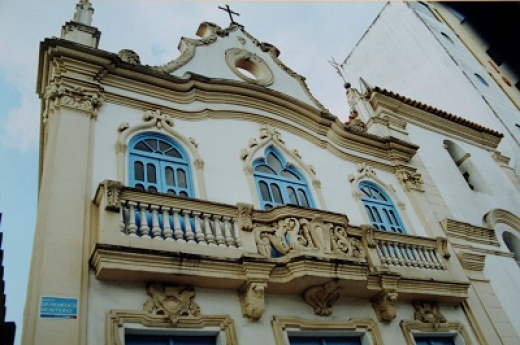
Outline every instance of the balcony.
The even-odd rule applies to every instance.
[[[319,210],[290,206],[283,206],[267,211],[255,210],[248,204],[229,205],[189,198],[176,197],[158,193],[149,193],[126,187],[115,181],[105,181],[99,186],[94,202],[90,264],[99,280],[107,280],[172,283],[214,288],[242,289],[253,282],[264,284],[268,293],[300,294],[312,287],[333,281],[341,284],[344,297],[374,298],[384,292],[397,293],[400,299],[425,299],[441,301],[461,301],[466,298],[469,283],[458,261],[450,259],[452,251],[444,237],[429,238],[379,231],[368,225],[354,226],[349,223],[346,215]]]

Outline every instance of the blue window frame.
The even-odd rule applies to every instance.
[[[361,345],[361,340],[360,336],[289,336],[290,345]]]
[[[361,199],[372,225],[380,230],[397,232],[402,233],[406,233],[403,224],[397,211],[390,197],[378,186],[368,181],[363,181],[359,183],[358,188],[361,194]]]
[[[216,336],[172,336],[150,335],[142,335],[126,334],[125,339],[125,345],[216,345]]]
[[[417,345],[455,345],[454,338],[454,336],[414,336],[416,344]]]
[[[129,183],[136,188],[144,191],[153,192],[160,192],[172,195],[193,197],[193,192],[191,178],[191,171],[188,157],[180,145],[171,139],[165,136],[153,133],[146,133],[135,136],[130,142],[129,147]]]
[[[295,169],[289,166],[283,157],[272,146],[265,150],[265,157],[257,160],[253,164],[253,172],[262,209],[268,210],[274,207],[282,205],[297,205],[311,208],[315,208],[314,203],[305,178]]]

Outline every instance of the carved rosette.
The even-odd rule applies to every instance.
[[[263,256],[268,258],[272,256],[273,249],[283,256],[289,253],[316,253],[324,255],[337,256],[361,260],[366,258],[365,249],[359,239],[348,235],[344,227],[330,223],[324,223],[323,219],[319,216],[314,216],[313,221],[303,218],[299,219],[291,217],[279,220],[278,222],[266,226],[261,224],[253,224],[253,230],[258,251]]]
[[[99,90],[88,90],[80,86],[72,87],[62,85],[61,81],[58,79],[50,83],[47,87],[44,97],[46,105],[43,115],[43,120],[44,124],[48,121],[48,117],[63,107],[82,111],[86,112],[92,116],[97,118],[98,111],[103,103],[103,96]]]
[[[255,321],[261,318],[265,310],[265,305],[264,298],[265,290],[268,284],[261,282],[249,282],[240,292],[240,299],[242,310],[243,315]]]
[[[372,304],[378,318],[378,320],[387,323],[391,322],[396,316],[395,306],[395,302],[398,296],[397,292],[385,291],[372,300]]]
[[[423,323],[428,323],[433,325],[434,329],[437,329],[441,323],[446,323],[447,321],[445,317],[441,313],[438,306],[435,302],[419,301],[414,301],[413,305],[415,309],[414,315],[414,319]]]
[[[311,287],[304,291],[303,297],[307,304],[308,304],[313,308],[316,315],[324,316],[328,316],[332,314],[332,305],[342,296],[343,290],[338,281],[333,281],[326,284]]]
[[[157,315],[163,315],[175,326],[181,316],[200,316],[200,308],[198,304],[193,301],[195,294],[193,288],[189,287],[168,286],[164,287],[157,284],[150,284],[146,290],[149,297],[143,306],[143,310],[151,314],[154,313]]]
[[[252,213],[253,205],[248,204],[244,203],[237,203],[238,213],[238,226],[241,231],[248,231],[248,232],[252,231],[253,226],[252,219]]]
[[[402,167],[396,168],[395,174],[399,181],[406,191],[414,190],[424,192],[423,185],[423,180],[421,175],[415,171],[411,170]]]

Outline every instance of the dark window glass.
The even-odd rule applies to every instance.
[[[134,163],[134,168],[135,180],[140,181],[144,181],[144,167],[142,162],[137,161],[135,162]]]
[[[147,166],[147,182],[152,183],[157,183],[156,168],[154,164],[148,163]]]

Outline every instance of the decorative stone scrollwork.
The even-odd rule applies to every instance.
[[[369,224],[363,224],[359,226],[363,231],[365,240],[369,248],[375,248],[377,244],[374,238],[374,232],[376,229],[373,225]]]
[[[143,117],[144,122],[149,122],[154,123],[155,126],[159,129],[162,127],[166,127],[166,126],[170,127],[170,128],[174,126],[173,120],[172,119],[169,115],[161,113],[162,112],[159,109],[155,110],[150,110],[146,111]]]
[[[356,165],[356,169],[358,173],[357,176],[352,175],[354,174],[349,174],[349,182],[353,182],[362,178],[372,178],[372,179],[376,178],[377,174],[376,173],[371,166],[366,164],[367,163],[361,163]]]
[[[415,301],[413,305],[415,309],[414,315],[414,319],[423,323],[428,323],[433,325],[434,329],[437,329],[441,323],[447,323],[446,319],[441,313],[438,306],[435,302]]]
[[[452,256],[451,255],[448,250],[448,242],[446,238],[441,237],[437,237],[437,249],[441,256],[447,259],[448,259]]]
[[[367,132],[367,128],[366,125],[361,119],[357,118],[356,118],[347,123],[345,126],[348,129],[356,132],[365,133]]]
[[[313,308],[316,315],[324,316],[328,316],[332,314],[332,305],[342,296],[343,290],[338,281],[333,281],[326,284],[312,287],[306,289],[303,296],[305,301]]]
[[[147,288],[148,299],[143,306],[143,310],[153,314],[154,310],[156,315],[165,315],[174,326],[178,323],[179,317],[184,316],[198,316],[200,313],[200,307],[193,300],[195,293],[192,287],[183,287],[171,286],[163,287],[157,284],[150,284]]]
[[[403,167],[398,167],[395,172],[395,174],[399,181],[402,185],[406,191],[416,190],[421,192],[424,191],[423,186],[423,180],[421,175],[415,171],[410,170]]]
[[[282,140],[280,132],[275,128],[269,125],[262,125],[260,128],[260,138],[261,140],[270,139],[275,140],[282,144],[286,143]]]
[[[365,259],[366,253],[360,240],[356,238],[349,236],[345,228],[341,226],[323,222],[323,220],[320,216],[316,216],[310,221],[304,218],[299,219],[295,218],[286,218],[267,226],[264,225],[254,224],[253,229],[258,252],[265,257],[271,257],[273,249],[283,256],[290,252],[297,253],[317,253],[325,255],[332,255],[346,258]]]
[[[396,317],[395,306],[395,302],[398,296],[397,292],[385,291],[372,300],[372,304],[377,316],[379,321],[388,323],[392,321]]]
[[[136,65],[140,65],[140,58],[138,54],[132,50],[128,49],[124,49],[120,51],[119,51],[118,55],[121,60],[128,63]]]
[[[248,204],[244,203],[237,203],[238,213],[238,228],[243,231],[248,231],[248,232],[252,231],[253,227],[252,218],[252,213],[253,205]]]
[[[123,186],[121,182],[110,180],[105,180],[104,182],[106,193],[106,201],[107,199],[106,209],[119,212],[120,208],[120,197]]]
[[[264,295],[267,284],[262,282],[249,282],[240,292],[240,299],[242,310],[243,315],[255,321],[261,318],[264,312],[265,308]]]
[[[62,85],[60,79],[56,79],[47,86],[44,97],[46,104],[43,116],[43,122],[46,123],[49,116],[62,107],[66,107],[87,112],[92,116],[96,117],[99,109],[103,103],[103,96],[99,90],[88,90],[82,87],[70,87]]]

